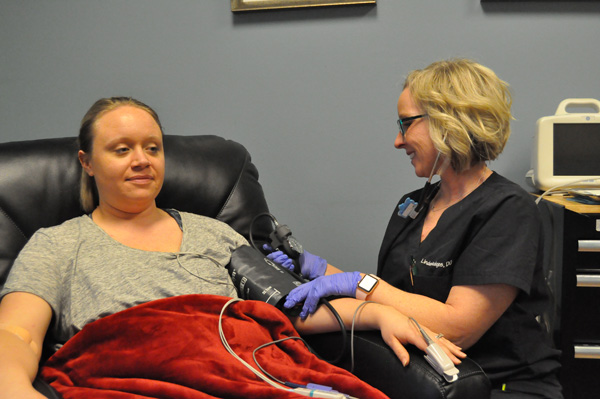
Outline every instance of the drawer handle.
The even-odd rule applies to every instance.
[[[578,240],[578,248],[579,252],[600,252],[600,240]]]
[[[596,359],[600,359],[600,346],[584,345],[575,345],[574,348],[575,358]]]
[[[577,275],[577,287],[600,287],[600,275]]]

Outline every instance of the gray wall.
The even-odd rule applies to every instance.
[[[131,94],[156,108],[168,134],[218,134],[241,142],[251,151],[273,214],[289,226],[308,249],[347,270],[375,271],[379,243],[398,196],[421,185],[403,151],[396,151],[392,144],[396,134],[396,102],[405,73],[439,59],[458,56],[471,57],[492,68],[513,87],[514,105],[513,135],[502,157],[490,167],[523,185],[538,117],[554,114],[560,100],[571,97],[600,98],[599,3],[506,3],[482,6],[478,0],[379,0],[374,8],[352,6],[231,14],[229,0],[0,0],[0,99],[1,141],[74,136],[83,113],[99,97]]]

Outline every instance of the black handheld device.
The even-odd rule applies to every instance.
[[[294,273],[270,260],[257,250],[249,246],[243,246],[236,249],[232,254],[231,260],[227,268],[233,282],[239,294],[242,299],[257,300],[271,304],[291,315],[297,315],[292,313],[298,312],[302,309],[296,309],[288,310],[283,307],[284,300],[290,291],[302,284],[304,281]]]
[[[275,226],[275,230],[269,235],[270,243],[271,247],[282,251],[288,255],[294,261],[298,259],[303,252],[303,248],[299,241],[294,237],[292,235],[291,231],[287,225],[279,225],[276,220],[274,220]]]
[[[255,249],[259,250],[254,242],[252,234],[252,228],[255,222],[259,217],[268,216],[271,220],[273,224],[273,230],[269,235],[269,239],[268,243],[273,249],[280,250],[286,254],[292,261],[294,265],[294,271],[302,281],[302,276],[300,272],[300,268],[299,259],[303,252],[303,246],[292,234],[290,228],[286,225],[281,225],[273,215],[269,213],[262,213],[255,216],[251,222],[250,231],[250,242]]]

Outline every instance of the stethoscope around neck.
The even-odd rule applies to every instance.
[[[411,219],[415,219],[424,208],[428,207],[431,202],[439,190],[441,185],[441,180],[435,183],[431,183],[433,177],[436,173],[438,163],[441,155],[439,150],[435,160],[435,161],[428,179],[423,188],[418,203],[409,197],[405,200],[402,204],[398,205],[398,215],[403,218],[411,217]],[[442,165],[440,173],[448,166],[448,160]]]

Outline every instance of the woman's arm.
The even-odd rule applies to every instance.
[[[52,316],[51,308],[44,300],[32,294],[20,292],[6,294],[0,303],[0,360],[0,398],[19,398],[30,399],[45,398],[33,388],[32,383],[37,373],[44,338]]]
[[[330,264],[327,264],[325,275],[329,275],[337,273],[342,273],[343,271]]]
[[[394,287],[381,280],[378,285],[370,296],[369,300],[388,306],[405,315],[416,319],[421,324],[433,330],[443,333],[445,337],[463,348],[468,348],[478,341],[485,332],[492,326],[515,299],[518,293],[518,288],[505,284],[491,284],[467,286],[453,286],[445,303],[422,295],[409,293]],[[362,274],[357,272],[325,275],[294,289],[288,296],[284,306],[290,308],[303,302],[301,316],[305,317],[316,310],[320,298],[332,295],[354,296]]]
[[[389,306],[375,303],[367,303],[359,311],[356,317],[355,330],[380,330],[383,338],[405,366],[409,361],[409,355],[403,345],[408,343],[416,346],[422,350],[426,350],[427,344],[414,324],[404,315]],[[300,333],[309,334],[339,331],[339,323],[328,308],[321,306],[316,312],[303,321],[299,318],[293,320],[295,326]],[[330,302],[339,314],[348,330],[352,325],[352,321],[358,307],[365,302],[350,298],[340,298]],[[467,356],[455,345],[446,340],[438,341],[455,364],[461,363],[459,359]],[[436,334],[425,328],[430,337],[434,338]]]
[[[420,295],[405,292],[390,285],[383,281],[381,281],[369,299],[376,302],[387,305],[408,316],[414,317],[422,324],[436,331],[443,333],[446,338],[463,348],[467,349],[477,342],[481,337],[499,318],[515,299],[518,293],[518,288],[504,284],[492,284],[473,286],[453,286],[445,303]]]
[[[469,348],[478,341],[481,337],[499,318],[516,298],[518,291],[516,287],[505,284],[490,284],[474,286],[453,286],[445,303],[421,295],[409,293],[396,288],[380,280],[380,283],[368,300],[391,306],[401,313],[415,318],[422,324],[434,330],[442,332],[447,339],[464,348]],[[316,307],[318,298],[334,294],[330,292],[321,292],[321,288],[332,286],[334,275],[343,272],[331,264],[327,264],[325,276],[320,279],[330,279],[315,291],[307,291],[298,296],[296,290],[287,298],[294,297],[290,306],[294,306],[300,302],[306,300],[304,308],[310,313]],[[345,295],[352,295],[357,287],[345,284],[344,289]],[[310,284],[319,284],[318,280],[313,280]]]

